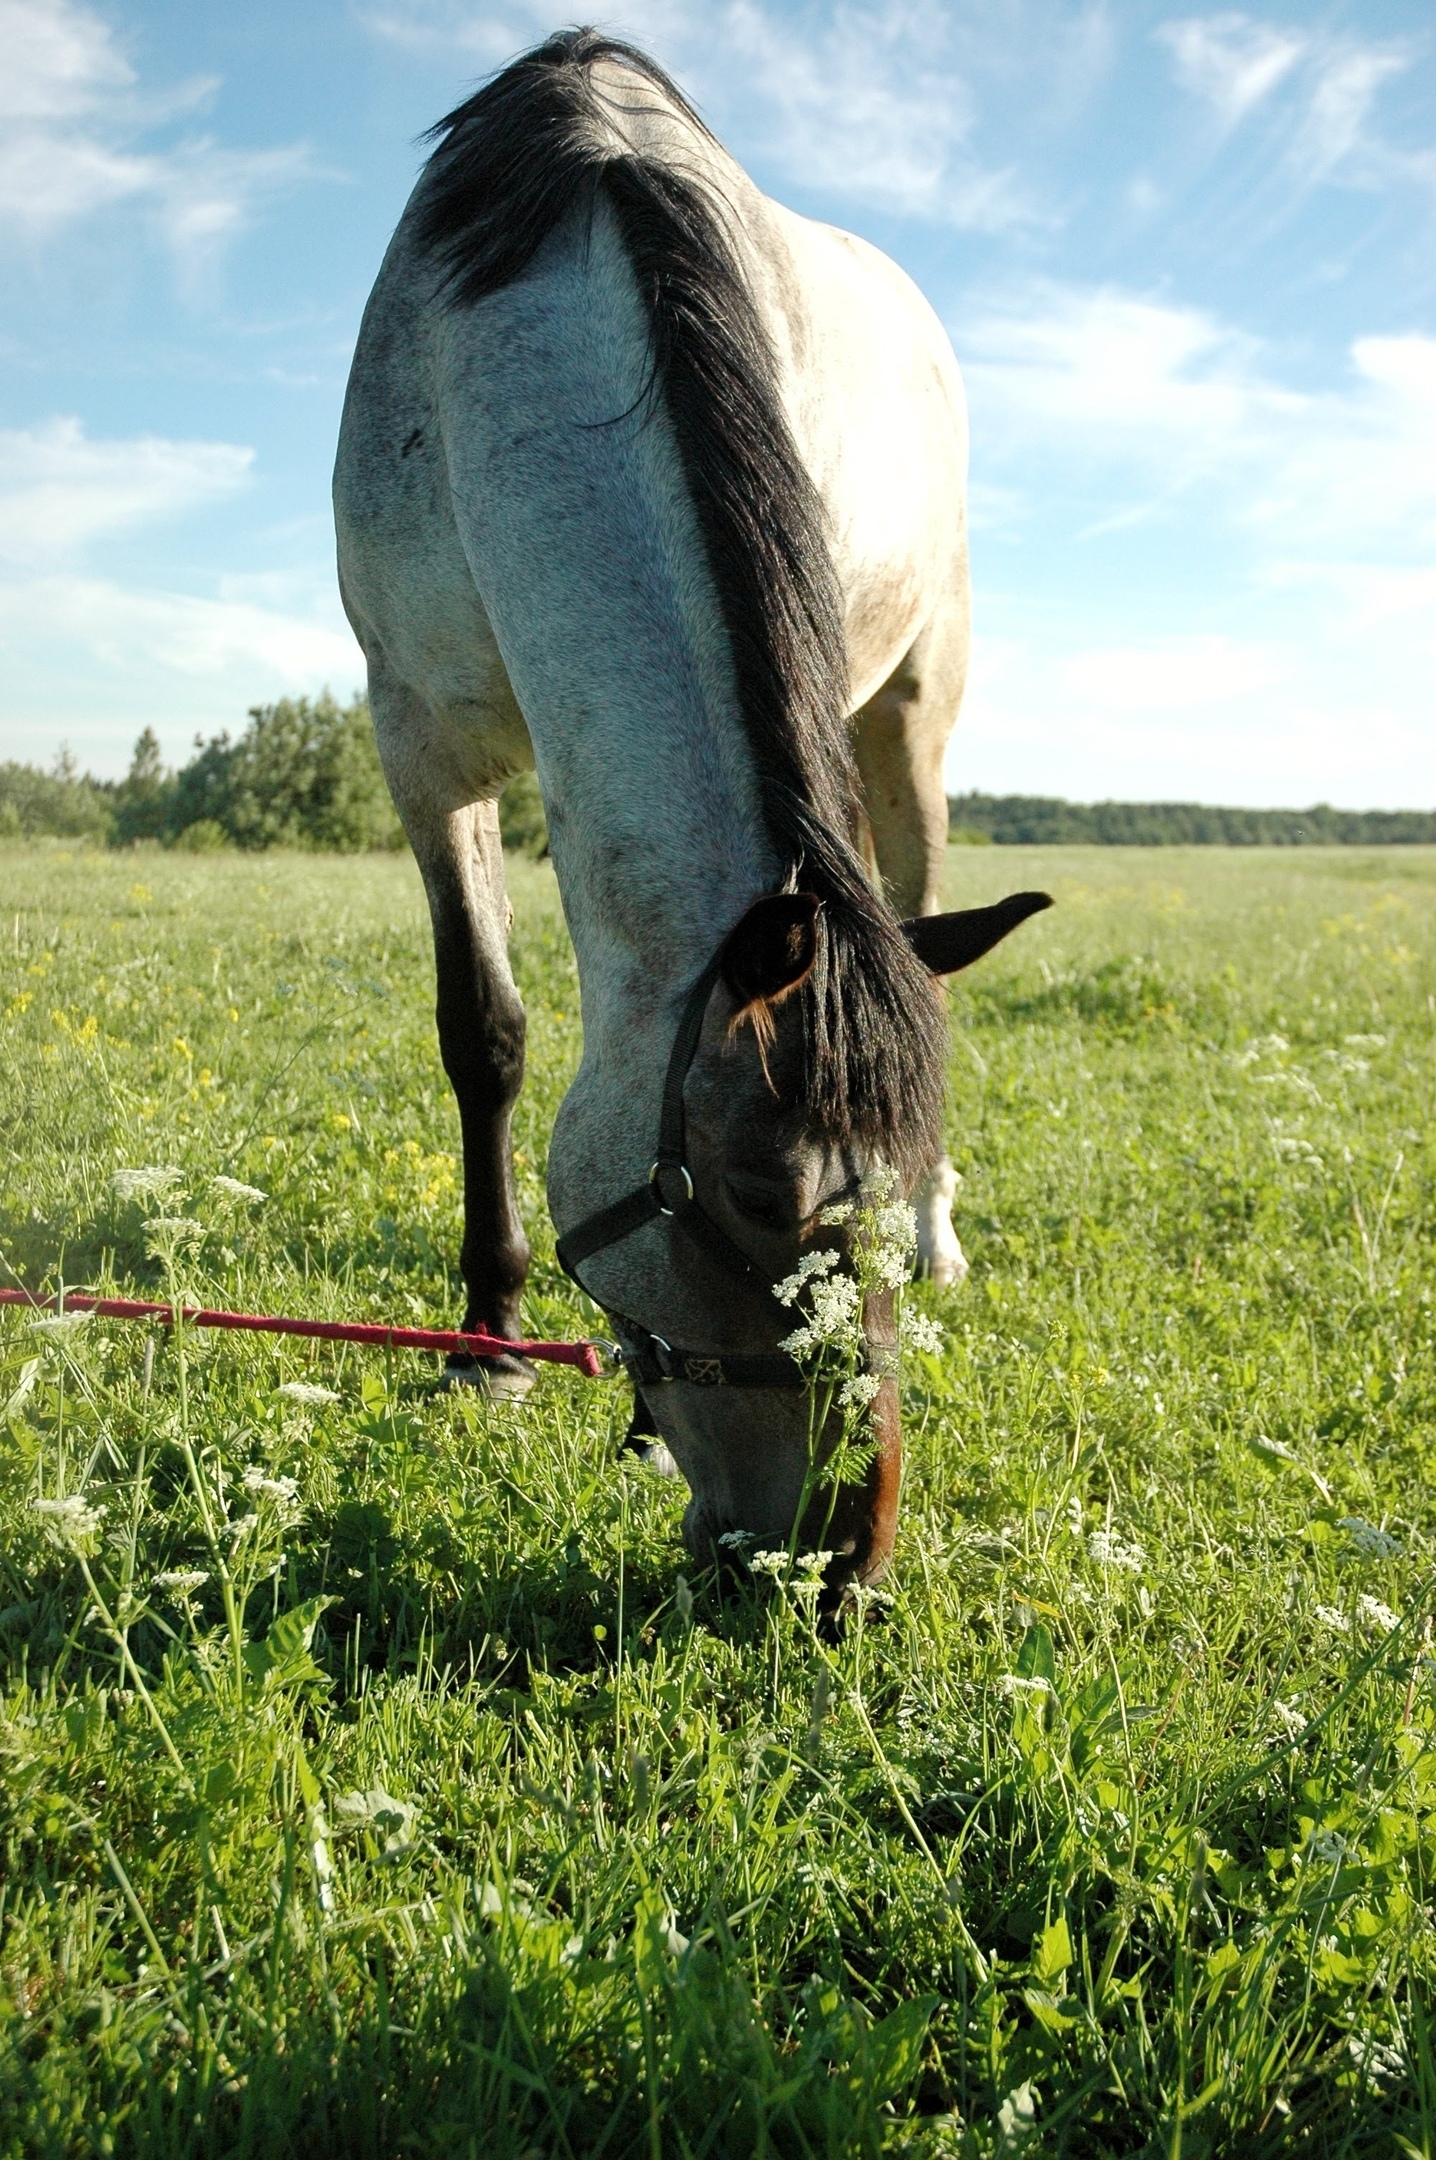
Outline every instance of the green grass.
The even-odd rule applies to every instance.
[[[954,988],[952,1136],[971,1277],[960,1294],[916,1293],[949,1328],[947,1352],[906,1374],[908,1471],[892,1591],[828,1648],[780,1593],[719,1599],[681,1555],[679,1494],[618,1457],[626,1391],[551,1369],[524,1405],[437,1396],[434,1362],[92,1321],[65,1336],[0,1316],[0,2155],[585,2155],[1436,2154],[1433,1508],[1432,1130],[1436,850],[953,850],[955,901],[1045,882],[1060,902]],[[0,1255],[11,1278],[161,1291],[138,1206],[112,1197],[113,1171],[151,1163],[184,1173],[162,1210],[203,1221],[182,1285],[212,1302],[330,1316],[454,1321],[457,1126],[433,1039],[428,931],[408,861],[98,855],[17,848],[0,855]],[[548,870],[515,864],[516,966],[530,1009],[530,1080],[515,1131],[536,1254],[526,1318],[541,1335],[595,1325],[555,1268],[541,1193],[545,1134],[578,1052],[574,967]],[[31,1500],[76,1493],[104,1515],[75,1553]],[[217,1194],[216,1173],[262,1188],[263,1205]],[[297,1380],[339,1398],[308,1406],[278,1391]],[[156,1575],[206,1573],[188,1602]]]

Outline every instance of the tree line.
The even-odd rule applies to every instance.
[[[64,751],[49,772],[21,763],[0,763],[0,837],[69,837],[121,847],[147,842],[196,851],[282,847],[342,852],[399,849],[405,840],[385,785],[366,700],[359,696],[343,706],[328,693],[251,708],[243,732],[195,739],[194,755],[176,770],[165,767],[154,730],[143,729],[124,779],[112,782],[81,773]],[[1436,811],[1345,811],[1321,803],[1307,810],[1225,808],[1192,803],[1074,803],[1058,798],[970,792],[949,798],[951,837],[967,844],[1040,845],[1078,844],[1271,846],[1415,843],[1436,844]],[[538,783],[530,771],[511,782],[499,804],[504,844],[537,857],[547,853],[547,835]]]
[[[1347,811],[1320,804],[1306,810],[1225,808],[1194,803],[1071,802],[1058,798],[968,792],[948,799],[951,838],[971,844],[1033,845],[1090,844],[1117,846],[1201,845],[1254,846],[1436,844],[1436,811]]]
[[[121,847],[147,842],[201,853],[231,847],[253,851],[274,846],[349,853],[400,849],[406,842],[384,781],[366,699],[359,697],[342,706],[327,692],[314,699],[299,697],[249,709],[248,724],[239,736],[196,737],[193,756],[176,770],[165,767],[154,729],[145,728],[136,742],[128,773],[118,782],[80,773],[71,757],[63,751],[50,772],[19,763],[0,764],[0,837],[69,837]],[[532,773],[512,782],[500,804],[505,843],[536,855],[547,851],[541,799]]]

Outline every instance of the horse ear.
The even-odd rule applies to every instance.
[[[1050,896],[1042,891],[1014,894],[991,906],[903,920],[901,927],[919,960],[935,975],[944,976],[959,971],[976,961],[1027,918],[1054,905]]]
[[[811,893],[781,893],[754,903],[731,931],[722,948],[719,965],[721,977],[741,1008],[774,1001],[800,986],[810,972],[816,959],[819,900]]]

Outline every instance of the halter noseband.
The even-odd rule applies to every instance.
[[[688,993],[668,1062],[661,1106],[657,1152],[647,1180],[620,1200],[588,1216],[557,1241],[557,1259],[571,1278],[587,1291],[579,1271],[579,1264],[658,1218],[672,1220],[709,1259],[779,1312],[772,1289],[755,1263],[701,1205],[685,1160],[684,1085],[699,1043],[708,1003],[721,963],[721,953],[709,962]],[[797,1364],[784,1353],[718,1353],[677,1348],[636,1321],[605,1308],[621,1340],[621,1360],[638,1388],[672,1380],[708,1386],[801,1388],[806,1382]]]

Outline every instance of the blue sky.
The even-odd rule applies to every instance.
[[[1355,806],[1436,804],[1436,19],[1427,0],[1190,13],[1158,5],[1022,0],[785,5],[776,0],[639,0],[603,21],[653,49],[763,186],[796,208],[861,231],[906,264],[949,327],[970,391],[976,640],[972,684],[949,763],[949,785],[1070,795]],[[474,81],[560,19],[528,0],[493,8],[460,0],[254,0],[223,9],[157,0],[0,0],[0,754],[49,762],[61,740],[96,771],[118,773],[147,721],[178,760],[196,732],[238,727],[250,703],[363,679],[334,586],[327,482],[349,354],[366,293],[419,162],[414,138]]]

